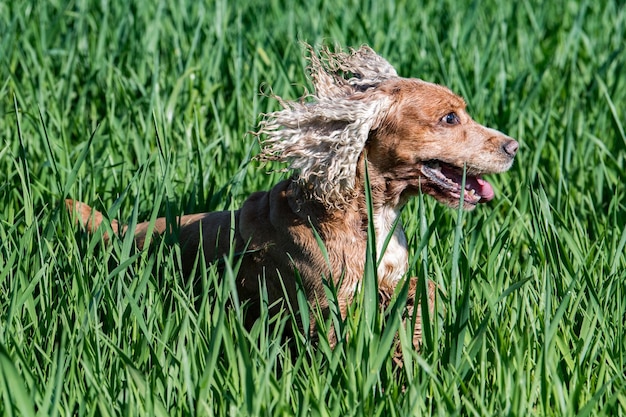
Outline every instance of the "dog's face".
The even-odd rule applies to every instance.
[[[510,168],[518,148],[516,141],[500,132],[483,126],[474,121],[467,112],[464,100],[444,87],[419,80],[397,78],[384,83],[379,88],[379,92],[390,96],[392,105],[378,127],[371,132],[366,149],[369,162],[384,175],[387,181],[399,195],[401,202],[421,191],[432,196],[442,203],[452,207],[459,207],[464,166],[466,171],[463,208],[471,210],[479,203],[491,200],[494,196],[493,188],[481,175],[503,172]]]

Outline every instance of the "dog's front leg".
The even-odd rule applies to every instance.
[[[416,318],[413,329],[412,336],[413,347],[419,351],[422,344],[423,327],[428,324],[423,323],[421,302],[417,303],[416,301],[419,297],[418,288],[418,278],[414,277],[410,279],[405,310],[402,315],[402,325],[405,326],[410,323],[415,312]],[[383,313],[388,309],[395,291],[395,287],[381,285],[379,288],[380,308]],[[427,283],[427,301],[429,317],[433,317],[434,311],[436,287],[435,283],[429,280]],[[396,352],[394,354],[397,363],[401,363],[401,347],[398,340],[395,345]],[[414,311],[417,305],[417,312]]]

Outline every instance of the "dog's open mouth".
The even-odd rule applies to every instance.
[[[461,189],[463,178],[463,169],[440,161],[433,161],[421,166],[422,173],[438,191],[446,197],[446,200],[453,200],[460,201],[461,195]],[[472,206],[492,200],[494,197],[494,191],[491,185],[479,175],[466,174],[465,183],[465,189],[463,196],[464,204]]]

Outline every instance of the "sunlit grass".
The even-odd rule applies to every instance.
[[[276,1],[224,1],[34,2],[0,0],[0,331],[0,414],[5,415],[555,415],[626,415],[626,186],[626,90],[625,67],[626,9],[618,2],[397,2],[315,1],[297,5]],[[387,346],[398,325],[381,327],[382,317],[372,315],[371,288],[367,286],[342,331],[350,335],[332,350],[321,332],[317,346],[300,334],[287,344],[280,335],[296,326],[288,313],[274,318],[265,311],[250,333],[243,327],[244,304],[240,306],[232,289],[237,266],[231,257],[227,274],[218,277],[213,266],[198,264],[200,283],[181,278],[179,249],[156,241],[152,251],[135,252],[130,235],[103,246],[100,233],[90,237],[77,229],[62,207],[66,197],[82,200],[125,223],[192,212],[236,208],[253,191],[267,189],[286,175],[251,160],[258,150],[254,132],[261,113],[279,108],[271,93],[295,100],[308,88],[299,41],[348,47],[368,43],[405,75],[442,83],[464,96],[475,119],[519,139],[522,148],[510,172],[490,178],[498,195],[492,203],[462,215],[421,197],[411,202],[402,215],[410,246],[410,274],[435,281],[441,290],[422,353],[413,352],[404,329],[398,331],[405,353],[403,369],[395,368]]]

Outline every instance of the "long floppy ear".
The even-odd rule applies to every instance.
[[[261,161],[278,160],[289,164],[307,197],[320,201],[327,207],[340,207],[350,201],[354,194],[355,177],[359,158],[371,131],[377,128],[385,117],[391,104],[391,97],[376,88],[384,81],[397,77],[395,69],[367,46],[345,53],[340,51],[333,53],[324,48],[318,57],[309,45],[310,57],[309,69],[315,92],[297,102],[280,101],[285,109],[266,115],[257,132],[266,136],[262,143]],[[311,102],[303,102],[307,97]]]

